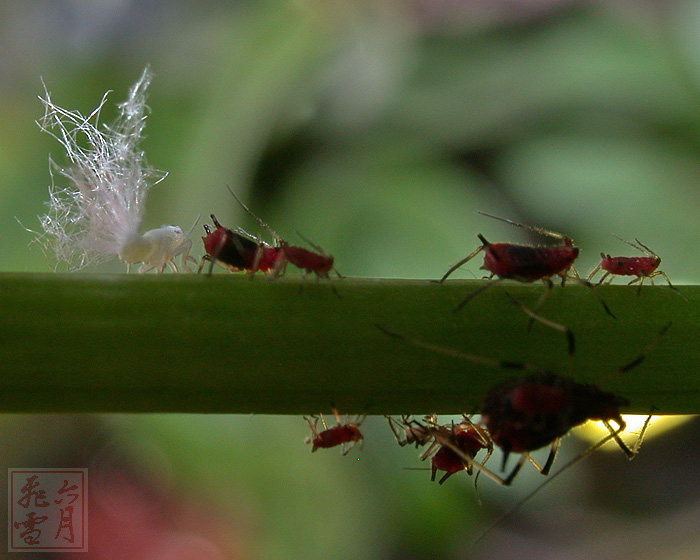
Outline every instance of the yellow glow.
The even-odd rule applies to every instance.
[[[645,436],[644,441],[648,441],[672,428],[681,424],[689,420],[694,415],[665,415],[663,416],[652,416]],[[601,422],[588,422],[575,432],[577,435],[593,443],[599,441],[610,433]],[[628,427],[622,435],[624,440],[633,444],[648,416],[649,415],[622,415]],[[616,445],[606,445],[602,449],[611,450],[615,450]]]

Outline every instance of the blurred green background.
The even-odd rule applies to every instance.
[[[0,5],[0,271],[51,271],[53,264],[16,220],[34,230],[46,208],[50,156],[62,163],[61,146],[33,122],[42,116],[42,78],[58,106],[88,114],[111,89],[101,122],[108,122],[147,63],[154,70],[144,148],[150,164],[170,175],[149,193],[144,229],[168,223],[188,228],[201,216],[192,236],[197,259],[201,254],[202,223],[214,212],[222,223],[258,231],[238,209],[225,186],[230,185],[281,235],[297,243],[297,230],[335,255],[338,271],[347,276],[435,278],[478,245],[477,232],[498,242],[527,239],[525,232],[474,214],[474,208],[567,233],[583,251],[576,267],[585,276],[603,252],[632,255],[612,234],[641,240],[665,259],[661,267],[676,284],[698,282],[696,247],[700,241],[697,185],[700,171],[700,5],[696,2],[601,0],[477,1],[279,1],[275,2],[31,0]],[[309,454],[306,423],[299,418],[123,415],[104,417],[4,416],[2,443],[7,466],[89,466],[108,493],[119,496],[127,486],[135,497],[130,508],[154,517],[152,536],[136,537],[137,527],[115,514],[111,520],[127,544],[120,548],[106,535],[85,558],[386,558],[677,558],[696,558],[699,497],[694,483],[698,422],[649,443],[631,464],[617,452],[591,457],[475,548],[472,539],[540,479],[525,473],[508,492],[482,481],[480,507],[467,476],[454,477],[440,487],[429,482],[428,473],[401,469],[419,466],[415,451],[397,448],[382,419],[367,420],[365,450],[340,458],[335,451]],[[166,545],[147,550],[128,543],[128,535]],[[475,264],[460,277],[480,276]],[[124,271],[116,261],[99,270]],[[575,454],[577,443],[568,439],[563,446]]]

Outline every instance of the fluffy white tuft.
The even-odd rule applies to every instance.
[[[55,185],[53,171],[49,191],[48,214],[39,218],[44,231],[38,238],[45,248],[54,252],[58,262],[66,262],[75,269],[104,262],[118,255],[133,252],[130,243],[141,238],[138,231],[142,220],[146,193],[150,187],[164,178],[166,174],[148,167],[143,151],[139,147],[146,121],[145,92],[153,76],[147,66],[140,78],[132,88],[126,101],[117,105],[119,114],[111,125],[99,127],[100,112],[106,102],[109,92],[105,93],[98,107],[87,116],[63,109],[54,104],[45,86],[45,96],[40,98],[45,108],[45,115],[38,123],[41,129],[56,138],[65,149],[69,165],[64,168],[50,159],[50,165],[68,180],[68,187],[60,188]]]

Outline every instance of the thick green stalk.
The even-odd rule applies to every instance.
[[[506,291],[531,308],[544,288],[540,285],[496,285],[472,300],[457,314],[452,309],[482,281],[455,281],[440,285],[428,281],[347,279],[322,282],[291,277],[273,280],[226,275],[167,275],[1,274],[0,279],[3,311],[0,327],[0,410],[23,412],[79,412],[154,411],[306,414],[330,409],[331,402],[344,412],[391,413],[452,413],[477,411],[485,393],[495,384],[522,372],[472,363],[415,346],[378,331],[376,323],[413,338],[489,358],[524,362],[587,382],[629,398],[632,404],[625,412],[646,413],[654,405],[663,413],[700,413],[700,381],[695,370],[700,362],[700,286],[680,286],[688,301],[666,286],[644,287],[640,297],[633,286],[605,286],[598,290],[618,318],[611,319],[588,288],[572,285],[555,288],[540,313],[571,328],[576,337],[577,349],[574,358],[567,357],[565,335],[537,323],[527,332],[528,317],[504,295]],[[616,371],[657,340],[643,364],[623,374]],[[656,334],[670,320],[674,324],[660,340]]]

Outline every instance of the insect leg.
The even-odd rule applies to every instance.
[[[550,277],[542,278],[542,280],[545,285],[545,290],[538,299],[534,307],[533,311],[536,313],[543,304],[544,304],[553,288],[553,283]],[[562,277],[562,286],[564,281],[565,277]]]
[[[631,450],[635,456],[638,453],[651,420],[654,412],[656,410],[653,406],[649,414],[644,423],[640,431],[637,439]]]
[[[558,449],[560,441],[560,438],[556,438],[552,443],[549,454],[544,466],[539,470],[541,474],[546,475],[549,473],[554,462]]]
[[[628,285],[631,285],[635,283],[639,282],[639,286],[637,288],[637,295],[640,296],[641,294],[641,288],[643,284],[645,277],[645,276],[641,274],[635,278],[628,283]],[[652,279],[652,283],[653,285],[653,281]]]
[[[475,250],[469,255],[455,264],[445,273],[441,279],[434,282],[442,283],[455,271],[478,254],[479,252],[483,250],[485,246],[483,245]]]
[[[607,304],[601,295],[596,291],[595,286],[588,281],[578,278],[571,278],[573,280],[589,289],[592,294],[596,297],[601,304],[607,314],[612,318],[616,319],[616,317],[611,311]],[[599,283],[600,284],[607,274],[602,277]]]
[[[601,285],[608,276],[610,276],[610,278],[607,282],[611,282],[613,278],[611,275],[612,274],[608,271],[605,271],[605,272],[601,278],[597,283],[596,285]]]
[[[634,458],[635,454],[622,440],[619,434],[625,430],[626,426],[624,422],[616,429],[613,428],[611,424],[607,420],[603,420],[603,424],[610,433],[610,434],[615,441],[623,452],[630,460]]]
[[[601,266],[599,263],[591,272],[586,279],[587,281],[591,281],[592,279],[595,275],[601,268]],[[603,257],[605,256],[601,254]],[[605,276],[604,274],[603,279]]]
[[[510,473],[504,480],[502,484],[506,486],[510,485],[515,477],[522,467],[525,461],[529,459],[529,454],[523,453],[520,458],[518,462],[514,468]],[[507,457],[507,453],[504,453],[504,457],[503,466],[505,466],[505,461]]]
[[[671,326],[673,322],[670,322],[664,325],[654,338],[641,353],[626,364],[617,369],[617,373],[620,374],[625,373],[640,365],[649,354]]]
[[[469,301],[495,284],[502,280],[498,277],[497,279],[491,280],[479,288],[470,293],[467,297],[462,300],[453,311],[455,313],[460,311]]]
[[[573,332],[568,327],[550,320],[538,314],[527,308],[520,302],[514,298],[507,292],[505,292],[506,296],[524,312],[524,313],[530,317],[530,320],[528,324],[528,330],[535,320],[553,329],[563,333],[566,336],[569,356],[575,354],[575,340]]]
[[[654,276],[662,275],[667,282],[670,288],[676,291],[684,300],[688,301],[687,297],[682,294],[675,286],[673,286],[670,280],[665,272],[658,270],[657,270],[648,277],[652,280]],[[653,279],[652,282],[653,284]]]

